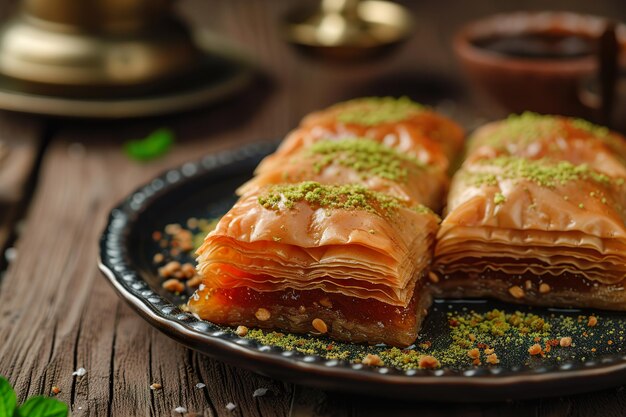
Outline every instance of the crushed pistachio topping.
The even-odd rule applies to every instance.
[[[525,145],[544,138],[547,136],[568,135],[565,127],[567,122],[572,127],[587,133],[610,144],[612,134],[608,128],[594,124],[584,119],[567,118],[559,116],[543,115],[531,112],[525,112],[521,114],[511,114],[494,129],[488,136],[477,138],[480,143],[487,144],[492,146],[501,147],[510,142]]]
[[[505,202],[506,201],[506,197],[501,193],[496,193],[493,200],[496,205],[499,205]]]
[[[576,128],[587,132],[599,138],[605,138],[611,134],[610,130],[606,127],[597,125],[583,119],[570,119],[571,125]]]
[[[310,204],[329,209],[363,210],[375,213],[386,212],[392,212],[405,204],[401,199],[378,192],[372,191],[361,185],[354,184],[340,185],[326,185],[311,181],[307,181],[295,184],[283,184],[272,186],[262,195],[258,197],[258,203],[266,209],[279,210],[283,207],[289,209],[294,207],[295,203],[305,201]]]
[[[417,159],[400,153],[394,149],[373,140],[364,138],[350,138],[341,140],[325,140],[314,143],[308,150],[309,155],[320,157],[313,165],[317,173],[325,167],[334,163],[342,165],[368,176],[380,177],[394,181],[406,182],[409,172],[408,166],[424,167]]]
[[[497,167],[502,169],[497,175],[492,173],[482,173],[470,174],[470,177],[475,185],[496,185],[498,178],[505,179],[524,179],[532,181],[542,186],[549,187],[554,187],[558,185],[563,185],[571,181],[582,180],[591,180],[604,185],[608,185],[612,182],[611,178],[590,168],[587,164],[575,165],[566,161],[551,161],[546,159],[534,160],[511,156],[501,156],[493,159],[486,159],[480,162],[484,165]]]
[[[503,121],[498,126],[494,131],[490,132],[489,136],[478,138],[481,143],[499,147],[508,142],[513,142],[521,144],[525,144],[549,135],[553,135],[561,130],[561,124],[557,118],[552,116],[545,116],[530,112],[525,112],[519,115],[517,114],[511,114]]]
[[[413,101],[407,97],[393,98],[395,97],[371,97],[352,100],[336,105],[343,110],[337,115],[337,120],[344,123],[350,123],[368,126],[372,126],[378,124],[402,121],[415,114],[424,110],[425,107]]]

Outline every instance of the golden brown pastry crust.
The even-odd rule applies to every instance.
[[[300,290],[321,289],[325,291],[360,298],[371,298],[394,305],[406,306],[412,296],[418,274],[429,266],[430,251],[438,221],[437,216],[428,212],[418,212],[406,202],[389,214],[358,209],[332,209],[312,205],[305,201],[297,201],[292,208],[276,210],[263,207],[258,200],[264,189],[257,194],[247,194],[223,217],[198,250],[198,269],[207,287],[216,288],[247,287],[260,291],[282,290],[289,288]]]
[[[296,183],[309,180],[325,184],[361,184],[371,190],[384,193],[427,206],[437,212],[441,210],[448,187],[449,180],[446,174],[440,167],[423,165],[409,158],[397,153],[392,172],[401,172],[405,175],[380,175],[359,169],[357,164],[352,165],[339,163],[336,158],[341,157],[341,151],[331,155],[335,160],[325,160],[329,155],[313,154],[310,146],[289,157],[285,157],[280,165],[272,169],[268,168],[241,186],[237,191],[238,196],[249,193],[270,184],[291,183]],[[338,139],[336,143],[360,141],[366,142],[370,140],[361,138]],[[388,148],[389,151],[396,153],[393,149]]]
[[[478,132],[471,153],[453,180],[448,198],[447,214],[438,233],[434,269],[442,277],[437,289],[445,296],[487,296],[531,304],[580,307],[591,306],[626,310],[622,289],[626,272],[626,191],[624,171],[619,159],[605,148],[605,139],[571,134],[572,142],[565,134],[511,141],[506,151],[493,145],[494,139],[485,139],[488,131],[493,132],[499,126],[493,125]],[[517,298],[507,292],[522,275],[538,285],[548,279],[556,290]],[[550,149],[549,143],[557,143],[561,150],[548,155],[562,160],[545,159],[541,151],[531,156],[529,148]],[[605,149],[605,155],[600,159],[591,149]],[[594,290],[576,294],[575,288],[583,289],[590,285]],[[601,161],[613,161],[602,166],[602,170],[594,168]],[[557,123],[569,123],[569,119],[559,119]]]
[[[342,122],[340,116],[347,111],[358,110],[369,99],[360,99],[338,104],[327,109],[312,113],[303,119],[300,126],[289,134],[275,153],[264,159],[255,172],[261,173],[278,168],[283,162],[285,157],[292,156],[319,140],[331,140],[349,137],[363,137],[378,141],[399,151],[415,156],[422,164],[440,166],[445,172],[461,152],[464,142],[464,132],[459,125],[447,118],[427,108],[422,108],[417,111],[409,113],[405,119],[371,124],[362,124],[354,122]]]

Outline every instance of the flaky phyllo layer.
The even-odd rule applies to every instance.
[[[503,121],[489,123],[477,129],[469,140],[467,162],[478,159],[493,158],[499,156],[515,156],[535,160],[547,158],[557,161],[567,161],[576,165],[585,164],[590,168],[613,176],[626,177],[626,138],[604,127],[598,126],[584,120],[557,116],[545,116],[528,112],[520,115],[512,115]]]
[[[227,288],[246,287],[260,292],[290,289],[301,290],[316,290],[364,299],[372,299],[398,306],[407,306],[412,297],[416,281],[429,262],[430,251],[437,225],[438,217],[424,207],[356,185],[324,185],[314,182],[305,182],[297,184],[265,186],[243,196],[235,206],[222,218],[214,231],[208,236],[199,250],[198,267],[204,278],[204,285],[213,288]]]
[[[545,277],[552,285],[584,290],[585,285],[616,285],[624,281],[626,274],[626,190],[624,172],[618,158],[608,150],[601,158],[612,163],[599,164],[598,154],[589,151],[593,149],[604,149],[605,138],[561,133],[541,137],[543,130],[532,124],[522,138],[512,139],[506,137],[506,128],[497,125],[490,127],[491,132],[500,130],[501,137],[488,139],[486,131],[478,132],[479,146],[475,143],[463,167],[454,177],[448,199],[447,215],[441,225],[435,252],[435,269],[443,277],[451,277],[460,288],[464,285],[459,273],[466,274],[467,287],[476,290],[478,279],[520,280],[521,288],[525,278],[534,278],[527,285],[530,290],[538,278]],[[559,300],[558,305],[576,303],[582,306],[587,304],[584,299],[577,301],[570,293]],[[534,116],[549,127],[564,120]],[[524,297],[524,291],[511,287],[515,298],[532,301]],[[543,297],[549,298],[551,286],[545,284]],[[548,143],[552,143],[558,149],[550,154]],[[564,285],[554,281],[554,277],[571,283]]]
[[[299,127],[289,134],[276,152],[263,160],[257,169],[258,174],[278,168],[284,164],[285,158],[298,153],[303,149],[320,140],[335,140],[358,137],[368,138],[415,158],[424,165],[438,166],[445,172],[461,151],[463,145],[464,133],[457,124],[429,108],[416,103],[407,98],[365,98],[352,100],[334,105],[329,108],[312,113],[303,119]]]
[[[241,195],[270,184],[289,183],[296,183],[309,180],[327,184],[360,184],[371,190],[384,193],[427,206],[435,210],[440,210],[448,184],[448,178],[444,170],[437,166],[423,164],[414,156],[402,153],[390,147],[369,138],[348,137],[341,139],[322,139],[283,159],[283,164],[264,171],[246,183],[238,189],[238,194]]]

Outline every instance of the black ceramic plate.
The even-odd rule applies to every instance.
[[[152,259],[157,247],[151,236],[154,230],[162,230],[166,224],[184,221],[192,216],[209,217],[222,215],[235,201],[233,193],[236,187],[249,178],[261,158],[275,148],[272,143],[258,143],[213,155],[168,171],[136,191],[112,211],[100,243],[100,268],[119,294],[148,322],[182,344],[216,358],[272,377],[329,389],[401,398],[458,401],[481,401],[563,395],[601,389],[622,384],[626,381],[626,357],[625,346],[626,316],[614,313],[571,310],[529,309],[483,300],[459,301],[436,300],[425,323],[418,342],[430,341],[434,350],[444,351],[451,342],[449,314],[469,314],[470,310],[485,312],[495,308],[510,312],[532,312],[548,321],[556,316],[570,318],[570,327],[561,330],[552,328],[553,336],[564,335],[574,327],[586,326],[586,315],[597,314],[599,324],[575,338],[575,346],[564,348],[557,347],[545,358],[530,357],[527,344],[512,340],[498,350],[500,364],[473,366],[468,358],[460,357],[435,370],[408,369],[404,370],[391,367],[368,367],[361,364],[293,351],[263,344],[253,339],[238,337],[231,331],[200,320],[179,309],[181,299],[163,290]],[[387,349],[379,346],[371,349]]]

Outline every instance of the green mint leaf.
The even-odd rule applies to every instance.
[[[143,162],[158,158],[166,154],[172,147],[174,140],[174,135],[172,131],[166,128],[162,128],[153,132],[144,139],[132,140],[127,142],[123,145],[125,153],[132,159]]]
[[[16,409],[17,397],[10,384],[4,377],[0,377],[0,417],[13,417]]]
[[[38,396],[29,399],[19,408],[18,413],[19,417],[67,417],[68,413],[68,409],[67,405],[53,398]]]

